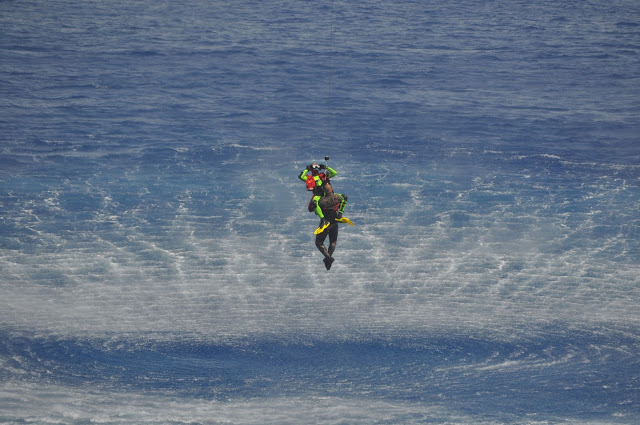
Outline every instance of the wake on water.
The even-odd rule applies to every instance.
[[[637,139],[637,6],[631,2],[545,4],[507,3],[335,2],[335,44],[328,43],[329,4],[254,2],[234,4],[193,0],[184,4],[90,3],[69,7],[29,1],[0,3],[4,96],[0,183],[0,423],[250,423],[633,424],[639,419],[640,297],[639,174]],[[297,176],[307,163],[330,153],[337,190],[350,196],[346,214],[357,226],[341,226],[333,267],[327,272],[312,239],[317,219],[305,210],[310,196]],[[331,101],[325,103],[330,51],[333,71]]]
[[[145,172],[146,163],[132,172],[66,178],[59,189],[30,178],[33,209],[14,196],[13,213],[25,225],[3,255],[5,319],[12,318],[2,337],[5,421],[31,420],[136,422],[140,420],[181,422],[292,423],[301,415],[311,422],[476,423],[521,423],[571,418],[597,423],[606,409],[609,423],[627,421],[636,414],[637,338],[635,241],[628,241],[620,217],[635,215],[627,201],[635,189],[621,184],[636,172],[634,167],[602,167],[543,156],[510,158],[505,153],[486,153],[483,161],[525,164],[532,174],[509,179],[490,173],[464,178],[450,167],[431,165],[428,175],[409,160],[402,167],[389,160],[377,165],[388,174],[377,183],[359,163],[346,160],[333,184],[350,188],[349,214],[359,226],[341,230],[335,265],[328,276],[313,245],[312,231],[318,221],[310,215],[293,220],[280,220],[282,210],[290,217],[306,214],[307,192],[288,169],[276,169],[274,190],[267,194],[253,181],[238,183],[243,166],[266,154],[243,146],[228,147],[230,164],[219,166],[214,191],[204,176],[188,175]],[[164,154],[202,171],[200,150],[183,149],[155,154],[154,168]],[[554,168],[566,170],[563,192],[551,191]],[[594,183],[585,184],[578,170],[588,168]],[[82,156],[82,161],[95,162],[94,154]],[[89,412],[74,406],[89,405]]]

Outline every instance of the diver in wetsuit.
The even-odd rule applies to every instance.
[[[321,228],[328,224],[328,226],[321,233],[317,234],[315,242],[316,246],[326,258],[323,259],[326,269],[329,270],[334,260],[332,256],[337,243],[338,233],[338,224],[335,220],[341,218],[347,203],[347,196],[342,194],[334,193],[331,183],[328,180],[322,183],[321,187],[323,191],[323,195],[315,195],[312,199],[309,205],[309,212],[315,212],[321,219],[319,226]],[[324,242],[329,236],[329,248],[325,247]]]
[[[322,195],[323,193],[321,187],[324,182],[337,175],[336,171],[330,167],[322,164],[312,163],[305,168],[299,175],[299,179],[305,182],[309,191],[313,191],[314,195]],[[321,172],[321,170],[326,170],[326,172]]]

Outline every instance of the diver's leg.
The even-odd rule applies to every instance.
[[[326,258],[332,257],[331,256],[324,245],[324,242],[328,234],[328,233],[327,229],[316,236],[316,238],[315,242],[316,246],[324,256]]]
[[[338,234],[338,226],[336,223],[333,228],[329,229],[329,240],[330,244],[329,245],[328,252],[329,256],[333,256],[332,255],[335,250],[337,242]]]

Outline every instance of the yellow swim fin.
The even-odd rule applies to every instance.
[[[331,223],[327,223],[327,224],[321,227],[318,227],[314,232],[315,236],[316,235],[323,232],[330,224]]]
[[[355,226],[353,222],[349,219],[345,217],[343,217],[335,220],[336,222],[345,223],[346,223],[352,226]]]

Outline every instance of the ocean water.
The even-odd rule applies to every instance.
[[[637,424],[640,419],[640,6],[636,1],[459,1],[403,0],[121,1],[3,0],[0,11],[0,423],[117,424]],[[356,227],[341,226],[333,269],[326,271],[312,235],[318,220],[305,209],[310,196],[297,176],[310,161],[322,162],[325,155],[339,174],[333,180],[335,189],[350,196],[346,215]]]

